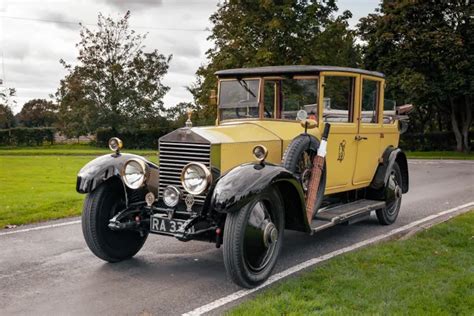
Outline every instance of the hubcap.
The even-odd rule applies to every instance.
[[[268,222],[264,230],[263,241],[265,245],[267,248],[277,241],[278,237],[278,231],[274,224],[270,222]]]
[[[386,188],[386,193],[385,191],[387,204],[386,211],[389,216],[390,216],[394,215],[397,209],[401,199],[402,194],[402,190],[397,180],[396,176],[394,172],[392,172],[389,178],[387,187]]]
[[[263,201],[258,201],[253,207],[249,215],[245,231],[243,247],[244,259],[248,267],[252,271],[257,272],[263,270],[271,259],[278,242],[278,229],[274,223],[269,211]]]

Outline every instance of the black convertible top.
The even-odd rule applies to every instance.
[[[383,78],[385,74],[378,72],[365,70],[361,69],[345,67],[329,66],[303,65],[296,65],[292,66],[270,66],[262,67],[244,68],[228,69],[215,72],[216,75],[222,78],[225,77],[261,76],[280,75],[303,75],[319,74],[319,72],[328,71],[333,71],[348,72],[369,75]]]

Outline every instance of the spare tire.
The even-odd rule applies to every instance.
[[[282,165],[285,168],[295,175],[302,185],[306,198],[307,191],[306,182],[308,181],[311,174],[311,169],[313,165],[313,160],[317,153],[319,146],[319,142],[314,136],[302,134],[295,138],[288,146],[283,156]],[[316,215],[317,211],[320,207],[323,200],[326,182],[326,164],[324,164],[321,181],[318,189],[315,207],[312,214]]]

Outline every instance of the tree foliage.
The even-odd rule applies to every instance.
[[[217,11],[209,18],[213,24],[212,34],[207,38],[215,43],[206,53],[210,63],[199,68],[197,72],[197,81],[191,89],[197,104],[207,105],[211,89],[216,89],[216,79],[213,72],[222,69],[257,66],[311,64],[325,64],[343,66],[357,66],[360,60],[358,50],[355,44],[355,33],[348,28],[348,20],[351,16],[350,11],[345,11],[342,15],[336,16],[337,8],[334,0],[325,1],[297,0],[276,1],[266,0],[229,0],[221,3]],[[216,116],[214,107],[204,106],[204,115],[209,123],[213,122]]]
[[[16,103],[13,98],[16,94],[16,90],[12,88],[2,88],[0,91],[0,129],[6,129],[16,126],[16,121],[12,110],[12,106]]]
[[[20,111],[17,116],[18,122],[22,125],[28,127],[50,127],[57,122],[57,105],[50,101],[43,99],[34,99],[25,103]]]
[[[116,21],[99,13],[97,27],[94,29],[81,25],[80,35],[81,39],[77,46],[79,50],[79,55],[75,67],[61,59],[62,64],[68,72],[65,78],[60,82],[60,86],[56,94],[60,107],[60,116],[62,124],[62,129],[70,135],[82,134],[94,131],[100,127],[113,129],[142,127],[150,117],[158,117],[163,109],[162,99],[169,89],[162,82],[163,76],[168,72],[168,66],[171,56],[165,56],[159,53],[156,49],[146,53],[144,43],[146,35],[137,34],[129,28],[130,12],[126,16]]]
[[[360,36],[366,43],[363,49],[365,68],[383,71],[387,75],[389,84],[386,94],[401,103],[415,103],[417,113],[411,118],[420,133],[436,128],[442,130],[444,125],[450,125],[456,137],[458,150],[469,150],[469,129],[472,123],[472,101],[474,94],[474,34],[470,18],[474,13],[472,6],[465,0],[444,1],[426,0],[398,1],[386,0],[381,3],[379,12],[362,19],[359,25]]]

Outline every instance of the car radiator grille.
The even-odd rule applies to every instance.
[[[210,155],[211,145],[209,144],[186,143],[176,142],[163,142],[165,141],[159,143],[159,193],[160,197],[163,197],[163,192],[166,187],[170,185],[173,185],[179,188],[185,196],[187,194],[182,185],[180,178],[183,167],[190,162],[200,162],[210,169]],[[203,204],[205,199],[205,194],[195,196],[195,200],[196,204]]]

